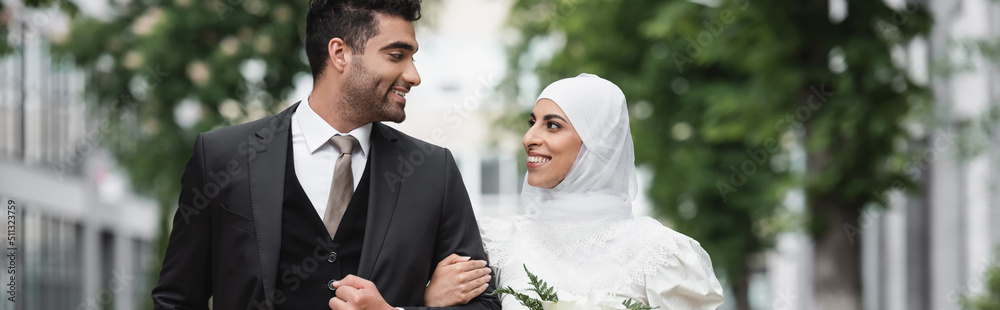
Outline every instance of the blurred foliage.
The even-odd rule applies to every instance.
[[[57,7],[62,11],[71,15],[75,15],[79,13],[79,9],[78,5],[71,1],[65,0],[23,0],[22,2],[28,7],[36,8],[43,7]]]
[[[107,130],[101,138],[114,152],[119,163],[124,166],[136,191],[155,197],[161,206],[162,220],[157,254],[154,258],[153,281],[157,278],[180,185],[180,178],[190,154],[197,133],[259,118],[284,108],[280,98],[286,98],[292,90],[295,76],[309,73],[304,51],[304,27],[308,0],[283,1],[273,0],[149,0],[126,2],[115,6],[111,16],[79,16],[71,20],[70,31],[65,38],[57,38],[53,44],[53,52],[72,60],[88,73],[87,94]]]
[[[1000,36],[996,37],[956,39],[949,40],[947,50],[951,52],[947,57],[941,57],[935,63],[936,77],[947,80],[976,70],[976,66],[985,63],[994,67],[1000,69]],[[988,103],[989,107],[978,115],[969,118],[958,124],[957,146],[959,160],[970,160],[982,154],[989,149],[990,145],[1000,134],[1000,101]]]
[[[308,70],[302,47],[306,0],[292,2],[255,0],[209,1],[178,0],[174,1],[134,1],[116,8],[114,15],[106,20],[86,16],[72,20],[69,35],[55,42],[54,50],[73,60],[88,72],[88,93],[100,108],[112,114],[106,119],[115,129],[108,142],[115,147],[117,157],[125,166],[138,190],[152,195],[164,204],[173,204],[179,189],[179,180],[197,133],[258,118],[285,107],[276,99],[286,97],[292,89],[294,77]]]
[[[982,283],[982,292],[971,296],[963,295],[961,301],[963,309],[972,310],[1000,310],[1000,247],[995,252],[993,263],[985,270],[981,279]]]
[[[931,97],[926,87],[913,81],[901,63],[893,61],[893,50],[928,32],[933,22],[924,8],[912,5],[896,10],[879,1],[848,0],[845,19],[832,22],[827,1],[786,2],[737,0],[703,1],[516,0],[509,22],[520,30],[520,36],[509,57],[513,71],[508,82],[536,73],[542,85],[583,72],[595,73],[620,85],[629,99],[638,164],[654,171],[649,193],[657,212],[675,229],[700,241],[736,292],[737,308],[746,308],[746,277],[753,267],[752,258],[772,246],[776,232],[803,223],[820,246],[838,246],[852,250],[830,259],[850,259],[861,243],[823,244],[824,237],[846,233],[842,228],[859,228],[858,218],[864,208],[882,203],[876,196],[891,190],[913,188],[913,180],[903,172],[914,149],[906,125],[926,121],[915,116],[926,110]],[[782,206],[787,193],[792,187],[803,190],[807,208],[796,215]],[[549,44],[559,47],[551,59],[540,57],[539,49]],[[849,277],[859,277],[860,269],[836,271]],[[860,297],[860,287],[847,289]],[[524,85],[513,84],[516,95]]]
[[[12,17],[13,13],[7,8],[3,2],[0,2],[0,56],[6,55],[13,51],[13,47],[14,48],[10,42],[8,37],[10,34],[11,23],[17,21]]]
[[[33,21],[27,21],[23,16],[15,14],[15,8],[7,6],[4,2],[0,2],[0,56],[6,55],[14,51],[20,44],[20,38],[10,38],[12,28],[37,28],[42,25],[33,24]],[[80,11],[78,6],[73,2],[66,0],[23,0],[23,6],[30,9],[47,8],[54,8],[72,17],[77,15]],[[28,31],[34,31],[38,29],[32,29]],[[20,25],[14,25],[18,23],[23,23]]]

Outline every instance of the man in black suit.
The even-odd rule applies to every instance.
[[[387,310],[424,305],[424,291],[437,263],[453,252],[486,263],[482,242],[463,181],[450,151],[410,137],[379,122],[404,120],[405,94],[421,81],[412,60],[417,48],[412,21],[419,19],[420,0],[318,0],[311,3],[307,19],[306,49],[315,82],[311,95],[278,114],[255,121],[199,134],[181,182],[183,186],[159,280],[152,293],[155,309],[208,309],[210,298],[214,309],[356,309]],[[479,274],[481,295],[459,309],[499,310],[498,297],[489,294],[495,285],[485,273]]]

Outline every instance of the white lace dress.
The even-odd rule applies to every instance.
[[[529,280],[523,266],[555,288],[560,300],[622,308],[621,301],[631,298],[662,310],[679,309],[716,309],[723,301],[722,288],[712,270],[710,258],[697,241],[664,226],[651,218],[594,220],[581,222],[538,221],[521,216],[501,219],[485,218],[480,220],[480,228],[488,257],[499,278],[499,287],[509,286],[515,290],[537,298],[536,294],[529,292]],[[506,294],[502,296],[502,309],[526,309],[514,297]]]

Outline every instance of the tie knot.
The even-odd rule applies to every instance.
[[[331,138],[330,141],[333,145],[337,147],[342,155],[350,155],[353,151],[359,144],[358,140],[352,136],[344,135],[336,135]]]

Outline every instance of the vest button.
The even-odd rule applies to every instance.
[[[330,280],[327,285],[328,289],[334,292],[337,290],[335,286],[334,288],[334,284],[335,280]]]
[[[335,263],[337,260],[337,253],[335,252],[330,252],[327,259],[329,263]]]

